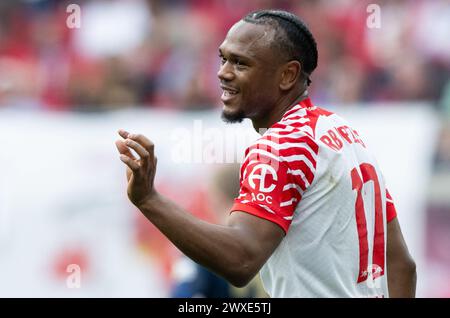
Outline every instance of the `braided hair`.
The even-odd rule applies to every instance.
[[[305,78],[306,86],[309,86],[311,82],[310,75],[317,66],[318,58],[317,44],[312,34],[305,23],[295,15],[286,11],[278,10],[261,10],[248,14],[242,20],[249,23],[264,25],[271,25],[277,31],[281,29],[281,32],[276,32],[274,44],[286,59],[300,62],[302,69],[302,73]]]

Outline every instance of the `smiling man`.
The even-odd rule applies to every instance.
[[[227,122],[239,122],[246,118],[250,118],[254,125],[255,129],[266,128],[280,119],[287,109],[306,96],[306,88],[309,83],[309,75],[315,68],[317,64],[317,51],[315,41],[307,28],[303,27],[303,33],[293,29],[303,47],[299,51],[290,40],[288,34],[284,34],[276,19],[264,19],[264,15],[257,19],[257,13],[246,17],[231,28],[225,40],[219,48],[219,54],[222,66],[218,74],[223,92],[221,98],[224,105],[222,117]],[[229,67],[224,67],[228,61]],[[280,23],[287,23],[284,19]]]
[[[154,155],[154,144],[144,136],[120,130],[119,134],[123,139],[116,142],[122,161],[127,165],[128,197],[156,227],[189,257],[220,275],[236,286],[245,286],[260,270],[265,290],[273,297],[411,297],[415,295],[415,265],[409,254],[398,224],[395,208],[378,165],[357,132],[338,115],[315,106],[309,98],[307,88],[311,82],[309,77],[317,65],[318,55],[315,40],[305,24],[293,14],[276,10],[265,10],[249,14],[231,28],[219,49],[221,65],[218,75],[223,93],[221,98],[224,105],[222,117],[229,122],[239,122],[248,117],[257,131],[265,131],[259,139],[247,149],[240,173],[240,191],[225,225],[211,224],[198,219],[158,193],[154,186],[157,160]],[[135,150],[139,157],[135,158],[129,149]]]

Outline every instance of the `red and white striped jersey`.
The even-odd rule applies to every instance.
[[[374,157],[368,150],[358,133],[338,115],[312,105],[309,97],[286,112],[282,119],[271,127],[252,145],[245,151],[245,158],[240,171],[240,191],[231,211],[243,211],[276,223],[286,232],[286,236],[260,271],[264,287],[271,297],[388,297],[386,262],[386,224],[396,216],[395,208],[386,187],[384,178]]]

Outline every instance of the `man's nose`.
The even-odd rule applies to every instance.
[[[217,74],[218,78],[221,80],[226,81],[230,81],[234,79],[234,74],[231,67],[230,63],[228,61],[221,65]]]

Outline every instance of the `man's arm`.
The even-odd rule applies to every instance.
[[[231,214],[226,225],[216,225],[200,220],[184,210],[171,201],[159,195],[157,195],[139,207],[143,214],[175,245],[185,254],[196,262],[208,268],[228,280],[232,284],[238,287],[243,287],[254,277],[278,245],[284,236],[284,231],[277,225],[271,222],[246,213],[237,211]]]
[[[415,297],[416,283],[416,266],[414,261],[410,255],[403,237],[398,220],[395,218],[387,224],[387,266],[388,284],[389,296],[394,298],[399,297]]]
[[[237,211],[231,214],[226,225],[217,225],[205,222],[193,216],[171,201],[158,194],[153,187],[153,182],[156,169],[156,159],[154,155],[154,146],[152,142],[142,135],[131,135],[123,130],[118,133],[126,140],[117,140],[116,145],[121,155],[120,159],[127,165],[128,193],[129,198],[154,225],[185,254],[196,262],[210,269],[225,278],[232,284],[238,287],[245,286],[254,276],[279,244],[284,236],[284,231],[276,224],[261,218],[242,212]],[[135,158],[129,148],[134,149],[140,158]]]

